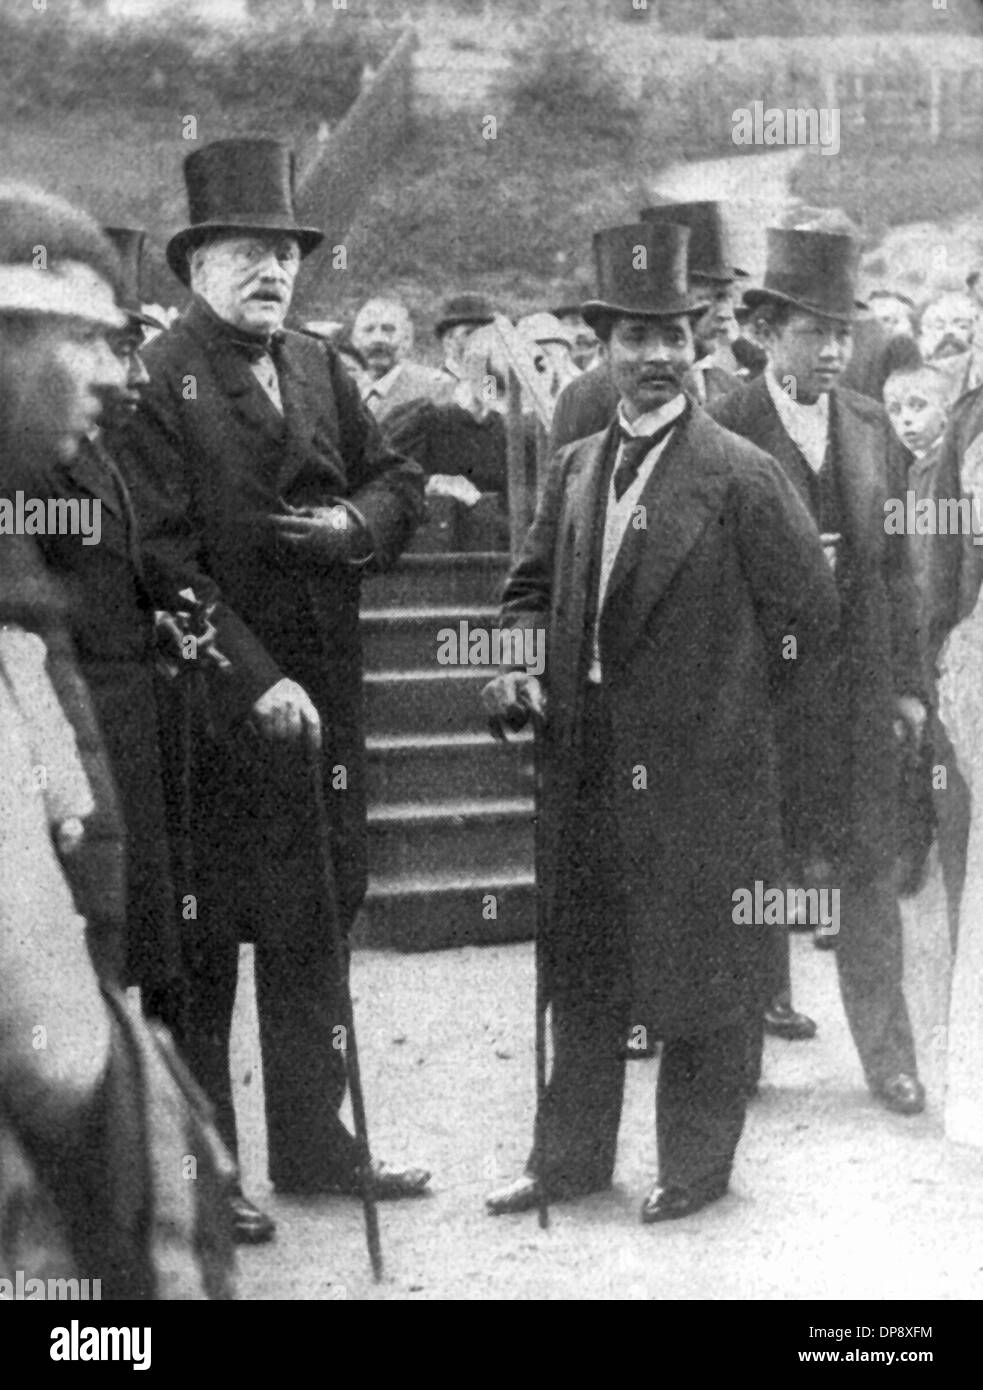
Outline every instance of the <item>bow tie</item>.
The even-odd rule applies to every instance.
[[[636,436],[628,433],[623,427],[619,425],[620,453],[618,463],[613,476],[613,482],[616,500],[620,500],[635,479],[642,462],[649,452],[669,434],[683,418],[679,415],[665,423],[651,434]]]
[[[229,346],[253,363],[261,361],[272,356],[283,335],[278,331],[273,334],[268,341],[256,338],[227,335],[226,340]]]

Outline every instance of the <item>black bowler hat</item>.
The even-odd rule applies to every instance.
[[[189,281],[188,253],[215,231],[288,232],[298,240],[302,256],[308,254],[324,240],[321,230],[299,226],[294,208],[295,156],[283,143],[269,138],[233,138],[214,142],[189,154],[184,163],[184,174],[188,195],[190,225],[171,238],[166,253],[170,268],[186,285]]]
[[[852,321],[867,305],[856,298],[856,282],[859,274],[861,249],[859,243],[849,235],[808,230],[767,228],[766,269],[763,286],[749,289],[742,294],[745,305],[752,309],[762,304],[774,303],[788,305],[819,316],[844,321]]]
[[[747,278],[747,272],[734,266],[732,262],[726,228],[720,205],[717,201],[699,201],[695,202],[658,204],[642,209],[640,215],[641,220],[657,223],[669,222],[690,228],[688,259],[690,276],[730,285],[735,278]]]
[[[616,315],[655,317],[671,317],[705,311],[708,301],[689,288],[687,257],[689,229],[674,224],[642,222],[603,230],[595,234],[593,244],[598,286],[598,295],[581,306],[582,317],[592,328],[601,320]]]
[[[435,327],[435,335],[438,339],[451,328],[463,324],[483,326],[493,323],[496,311],[490,300],[481,294],[471,293],[463,293],[445,300],[442,307],[441,316]]]
[[[141,291],[141,275],[143,248],[146,234],[143,229],[126,227],[104,226],[102,230],[114,245],[119,257],[121,285],[119,299],[120,305],[130,319],[146,326],[158,329],[165,327],[160,321],[145,312],[143,308],[143,295]]]

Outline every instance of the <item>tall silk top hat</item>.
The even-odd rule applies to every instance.
[[[690,234],[687,228],[668,223],[642,223],[601,230],[595,234],[593,241],[598,290],[597,297],[581,305],[581,313],[586,322],[593,327],[600,321],[613,315],[668,317],[701,312],[707,308],[707,299],[689,288],[687,258],[687,248]]]
[[[234,138],[213,142],[191,153],[184,161],[184,174],[188,195],[190,225],[171,238],[166,253],[170,267],[185,284],[189,283],[188,254],[214,231],[288,232],[297,238],[302,256],[309,254],[324,239],[321,230],[298,225],[294,204],[295,180],[295,155],[285,145],[271,138]]]
[[[696,276],[722,284],[729,284],[736,278],[747,278],[747,272],[733,265],[725,223],[720,204],[714,201],[696,201],[698,202],[657,204],[640,210],[640,220],[658,223],[668,222],[688,227],[690,231],[688,258],[691,278]]]
[[[120,288],[119,303],[130,319],[152,328],[160,329],[164,326],[155,318],[145,312],[143,308],[144,296],[141,291],[141,276],[143,249],[146,234],[143,229],[123,227],[103,226],[103,232],[116,247],[120,264]]]
[[[763,286],[746,290],[743,295],[744,304],[752,309],[762,304],[784,304],[821,316],[849,322],[868,305],[856,298],[856,284],[859,273],[861,249],[856,239],[846,235],[807,230],[768,228],[766,268]]]

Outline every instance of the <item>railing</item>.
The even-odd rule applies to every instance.
[[[544,478],[548,449],[548,433],[553,411],[553,399],[537,368],[533,349],[505,316],[497,314],[492,324],[508,366],[506,429],[510,541],[510,548],[513,559],[517,556],[533,516],[536,499]],[[527,457],[527,404],[534,418],[536,434],[535,469],[531,477]]]

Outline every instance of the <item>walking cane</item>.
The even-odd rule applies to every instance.
[[[347,943],[343,940],[324,796],[322,767],[320,750],[309,737],[306,744],[316,825],[317,850],[326,910],[330,918],[331,938],[339,974],[339,997],[345,1040],[344,1054],[355,1129],[356,1149],[367,1244],[374,1281],[381,1282],[384,1272],[377,1210],[373,1186],[371,1160],[354,1024],[354,1013],[349,984],[347,962]]]
[[[540,818],[543,813],[543,749],[544,720],[542,714],[532,710],[534,773],[534,799],[536,823],[535,852],[536,927],[535,944],[535,1070],[537,1116],[543,1116],[546,1097],[546,1012],[548,1005],[546,986],[546,906],[543,888]],[[549,1225],[549,1209],[545,1183],[541,1180],[538,1185],[538,1222],[540,1229],[547,1230]]]

